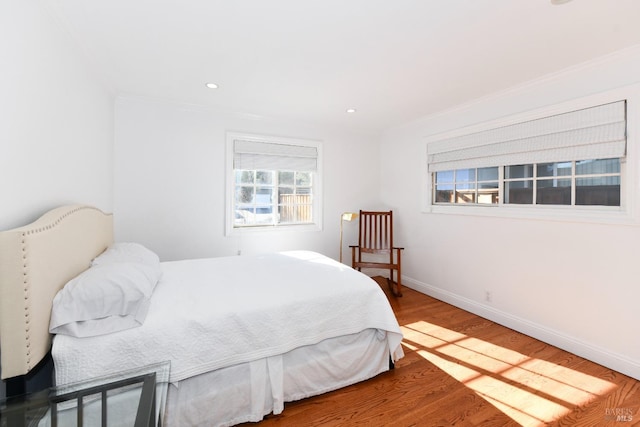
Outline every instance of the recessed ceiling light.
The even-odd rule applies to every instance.
[[[217,89],[218,87],[218,85],[214,83],[206,83],[206,87],[212,89]]]
[[[349,108],[345,111],[348,113],[355,113],[357,110],[354,108]]]
[[[567,3],[571,1],[572,0],[550,0],[552,5],[559,5]]]

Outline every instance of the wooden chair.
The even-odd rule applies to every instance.
[[[389,278],[387,279],[390,290],[396,296],[402,296],[401,285],[401,255],[403,248],[393,246],[393,218],[392,211],[359,211],[359,241],[358,245],[350,245],[352,252],[352,268],[361,271],[362,268],[376,268],[389,269]],[[381,254],[388,255],[388,262],[369,260],[364,260],[362,256],[369,257],[375,254]],[[394,289],[393,273],[395,269],[397,279],[395,288]]]

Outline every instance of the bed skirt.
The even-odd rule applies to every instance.
[[[327,339],[316,345],[297,348],[285,354],[236,365],[203,374],[169,385],[164,421],[166,427],[191,426],[230,426],[245,422],[258,422],[269,413],[280,414],[284,408],[284,402],[290,402],[338,389],[373,377],[389,369],[389,349],[386,333],[375,329],[369,329],[356,334]]]

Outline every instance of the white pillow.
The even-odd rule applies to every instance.
[[[56,295],[53,302],[50,326],[50,332],[56,334],[64,334],[79,337],[86,337],[106,334],[136,327],[142,325],[148,310],[151,296],[161,274],[161,269],[140,263],[121,262],[98,265],[90,268],[68,282]]]
[[[119,242],[111,245],[101,254],[99,256],[92,260],[91,265],[93,266],[119,262],[136,262],[154,266],[159,265],[159,259],[158,255],[144,246],[138,243],[128,242]]]

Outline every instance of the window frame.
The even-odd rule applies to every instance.
[[[510,116],[424,137],[425,147],[423,151],[421,211],[426,214],[438,214],[484,216],[506,218],[616,224],[640,224],[640,208],[639,201],[635,194],[638,188],[640,168],[636,164],[639,157],[638,152],[640,125],[636,118],[640,116],[640,84],[634,84],[598,94]],[[501,199],[499,204],[434,204],[434,176],[428,169],[428,153],[426,148],[429,143],[546,117],[607,103],[626,99],[627,116],[626,133],[626,156],[620,159],[620,206],[606,206],[528,205],[504,204]],[[499,165],[501,184],[503,180],[504,170],[503,165]],[[561,162],[566,159],[556,159]]]
[[[620,181],[620,194],[622,194],[622,158],[614,158],[610,160],[618,160],[620,168],[618,172],[602,172],[589,174],[576,172],[576,164],[585,160],[532,163],[520,165],[504,165],[489,167],[498,171],[498,177],[494,180],[479,180],[478,171],[488,167],[436,171],[431,174],[436,177],[438,173],[453,174],[453,181],[445,181],[438,183],[437,179],[433,179],[432,194],[433,205],[438,206],[490,206],[494,207],[501,206],[561,206],[576,209],[585,209],[598,208],[617,211],[622,206],[580,204],[577,199],[578,181],[585,179],[593,179],[617,177]],[[531,202],[527,203],[506,202],[509,183],[527,182],[531,185],[526,187],[531,189]],[[540,188],[569,188],[569,203],[546,203],[538,201]],[[497,183],[497,195],[495,203],[483,203],[479,201],[480,183]],[[474,183],[475,200],[468,203],[458,202],[457,187],[458,182],[464,183],[469,182]],[[539,167],[547,164],[570,164],[569,174],[553,175],[539,175]],[[447,202],[437,201],[438,185],[443,186],[453,186],[452,193],[453,202]],[[506,169],[510,167],[522,167],[528,167],[531,172],[525,176],[507,177]],[[457,181],[457,173],[461,171],[474,170],[475,181]],[[539,185],[550,181],[568,181],[568,186],[556,186],[548,187]],[[597,160],[608,160],[610,159],[593,159]]]
[[[225,175],[226,179],[225,224],[225,235],[229,236],[248,233],[259,233],[281,231],[301,232],[306,231],[322,231],[323,198],[322,185],[322,142],[317,140],[303,139],[236,132],[226,132],[226,170]],[[234,162],[234,144],[236,140],[248,141],[262,143],[278,144],[310,147],[314,147],[317,151],[317,166],[316,171],[312,173],[312,201],[313,221],[309,223],[291,223],[275,224],[271,223],[262,225],[257,224],[238,228],[235,224],[235,194],[236,188]],[[272,205],[277,210],[278,202],[273,200]]]

